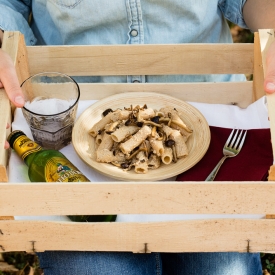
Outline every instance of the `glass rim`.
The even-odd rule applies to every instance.
[[[55,74],[62,75],[67,77],[75,83],[77,88],[77,92],[78,94],[76,99],[74,103],[67,109],[61,112],[53,114],[48,115],[36,113],[30,110],[24,106],[22,108],[28,112],[35,115],[40,116],[50,117],[62,114],[70,110],[78,103],[80,96],[80,89],[78,83],[70,76],[66,74],[58,72],[42,72],[40,73],[39,73],[32,75],[27,78],[21,83],[20,87],[22,87],[25,82],[30,79],[36,76],[47,74]]]

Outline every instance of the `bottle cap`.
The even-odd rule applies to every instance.
[[[22,135],[26,135],[23,131],[19,130],[14,130],[16,131],[12,131],[9,135],[7,139],[7,140],[9,143],[11,148],[13,148],[13,145],[16,138]]]

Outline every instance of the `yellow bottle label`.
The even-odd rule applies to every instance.
[[[46,163],[45,168],[45,178],[47,182],[85,182],[89,181],[73,164],[66,159],[61,157],[53,157]]]
[[[14,149],[20,157],[24,160],[27,155],[28,157],[28,155],[41,150],[42,148],[42,147],[27,137],[23,135],[21,136],[19,136],[15,141],[13,147]]]

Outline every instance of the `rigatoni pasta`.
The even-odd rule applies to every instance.
[[[170,164],[172,162],[173,158],[173,152],[172,148],[168,147],[165,146],[164,149],[163,154],[161,156],[162,163],[166,164]]]
[[[139,151],[136,157],[137,159],[136,163],[135,164],[135,172],[138,173],[147,173],[148,171],[148,158],[145,153],[144,151]]]
[[[147,138],[151,133],[151,129],[149,126],[145,125],[138,131],[138,132],[126,141],[121,143],[119,147],[124,154],[129,155],[132,150],[138,146],[145,140],[147,139]]]
[[[101,120],[94,124],[89,131],[90,135],[95,138],[96,154],[96,159],[98,162],[109,163],[128,171],[134,168],[135,173],[147,173],[151,169],[156,169],[163,165],[171,165],[181,158],[188,156],[188,149],[186,142],[189,137],[192,133],[191,127],[186,124],[175,108],[171,107],[167,107],[156,110],[149,108],[145,105],[143,106],[132,106],[122,109],[118,109],[114,111],[110,109],[106,110]]]
[[[140,128],[137,126],[130,126],[122,125],[122,126],[114,131],[111,135],[112,139],[116,142],[120,142],[129,136],[130,136],[136,133]]]

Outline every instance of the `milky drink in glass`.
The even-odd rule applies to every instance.
[[[70,143],[72,138],[72,130],[74,125],[80,93],[79,87],[75,80],[69,76],[60,73],[52,72],[47,72],[34,75],[24,81],[21,86],[23,91],[26,103],[22,109],[23,114],[31,130],[31,132],[35,141],[44,148],[59,150]]]

